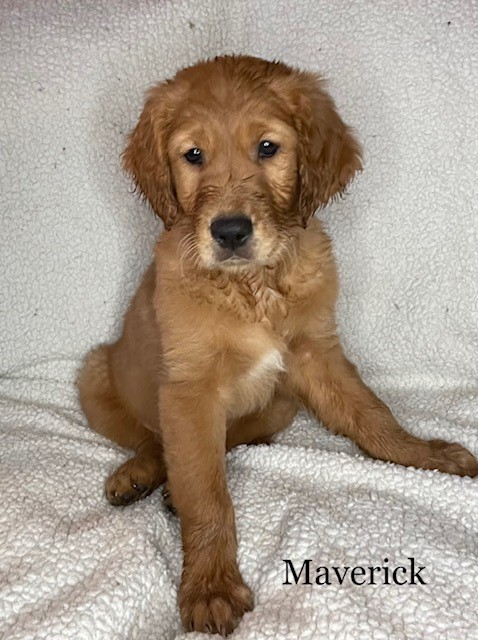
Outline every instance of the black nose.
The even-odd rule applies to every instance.
[[[252,234],[252,223],[249,217],[242,216],[221,217],[215,218],[212,222],[210,228],[211,234],[221,247],[229,249],[233,251],[245,244]]]

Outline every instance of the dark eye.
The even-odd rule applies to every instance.
[[[269,158],[275,155],[280,146],[268,140],[264,140],[259,143],[258,154],[259,158]]]
[[[202,164],[203,158],[201,150],[197,148],[193,148],[188,151],[188,152],[184,154],[185,159],[190,163],[193,164]]]

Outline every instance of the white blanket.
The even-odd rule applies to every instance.
[[[324,72],[344,119],[355,127],[365,147],[365,171],[355,182],[347,198],[320,213],[333,239],[343,285],[337,312],[344,346],[368,382],[414,434],[458,441],[478,455],[478,130],[478,30],[476,2],[280,0],[72,1],[4,0],[0,6],[0,179],[1,183],[0,386],[0,638],[5,640],[50,639],[169,639],[182,637],[176,601],[181,562],[178,520],[167,512],[158,493],[124,510],[109,506],[102,495],[104,479],[128,454],[86,429],[73,388],[74,371],[87,348],[117,335],[122,313],[149,259],[159,227],[146,207],[132,197],[118,161],[126,133],[136,121],[146,87],[199,58],[224,53],[252,53]],[[477,639],[478,515],[477,481],[400,467],[367,459],[348,440],[333,436],[305,415],[271,447],[241,447],[228,456],[228,481],[236,508],[240,569],[255,595],[255,611],[246,615],[233,636],[238,639]],[[355,585],[349,580],[329,585],[285,585],[285,558],[298,569],[307,558],[312,566],[383,566],[386,557],[392,567],[415,560],[427,585]]]

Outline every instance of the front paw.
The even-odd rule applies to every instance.
[[[428,442],[432,451],[426,468],[437,469],[442,472],[464,476],[476,477],[478,474],[478,460],[467,449],[460,445],[455,443],[450,443],[440,440],[432,440]]]
[[[253,609],[253,599],[251,591],[243,582],[239,572],[235,569],[233,577],[225,575],[220,578],[215,577],[214,581],[210,583],[205,576],[195,580],[189,578],[187,573],[183,577],[179,595],[181,619],[184,626],[188,631],[197,631],[209,633],[218,633],[225,636],[231,633],[238,624],[244,613]]]

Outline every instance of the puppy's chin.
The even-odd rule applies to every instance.
[[[256,257],[250,258],[242,258],[236,255],[234,255],[226,259],[214,261],[207,265],[207,269],[212,270],[219,270],[231,274],[244,272],[245,271],[253,271],[257,269],[267,268],[271,269],[275,268],[277,260],[275,260],[270,257],[266,260],[262,260]]]
[[[245,258],[234,254],[228,258],[220,259],[215,258],[208,260],[202,260],[202,267],[209,271],[221,271],[229,273],[235,273],[250,270],[258,267],[265,266],[262,262],[254,258]]]
[[[248,268],[259,264],[255,250],[252,246],[249,245],[232,250],[216,246],[210,247],[208,259],[202,261],[207,269],[218,269],[226,271],[237,270]]]
[[[230,273],[252,270],[265,267],[274,268],[279,260],[279,254],[274,251],[262,251],[255,245],[241,247],[234,251],[214,246],[209,246],[207,251],[199,251],[199,263],[203,269],[210,271],[216,271],[218,270]]]
[[[258,264],[255,260],[248,258],[244,258],[237,255],[232,255],[231,257],[221,260],[216,263],[217,268],[225,270],[248,268]]]
[[[253,258],[246,258],[234,254],[225,258],[219,258],[215,257],[211,260],[203,261],[203,266],[208,270],[220,270],[226,272],[232,272],[250,269],[251,267],[260,266],[259,262]]]
[[[231,262],[243,260],[250,261],[254,261],[256,258],[257,250],[253,243],[248,242],[243,246],[238,247],[234,250],[214,245],[212,253],[216,262]]]

